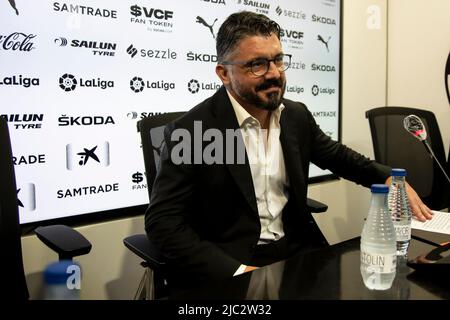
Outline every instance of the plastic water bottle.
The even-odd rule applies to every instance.
[[[361,273],[365,286],[372,290],[385,290],[391,288],[396,272],[396,242],[394,226],[389,213],[387,198],[389,186],[381,184],[375,184],[371,186],[372,197],[368,215],[363,228],[361,236],[361,262],[360,267]]]
[[[63,260],[51,264],[47,266],[44,272],[44,300],[80,300],[80,295],[81,277],[80,266],[76,263],[70,260]]]
[[[402,169],[392,169],[392,180],[388,197],[388,205],[396,233],[397,249],[397,255],[405,256],[407,253],[411,238],[411,224],[412,214],[406,190],[405,182],[406,170]]]

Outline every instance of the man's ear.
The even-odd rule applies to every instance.
[[[225,87],[226,86],[230,83],[229,77],[229,73],[227,69],[224,65],[218,64],[217,64],[215,69],[216,73],[221,80]]]

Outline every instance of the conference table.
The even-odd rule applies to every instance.
[[[260,285],[259,289],[264,291],[256,294],[255,299],[288,299],[321,300],[325,299],[338,300],[431,300],[450,299],[450,281],[431,272],[416,271],[407,265],[407,259],[398,257],[396,275],[391,288],[387,290],[371,290],[365,287],[360,272],[360,238],[355,238],[350,240],[315,251],[297,256],[283,262],[269,266],[256,270],[252,276],[258,278],[257,284],[266,281],[266,285]],[[433,249],[434,246],[412,238],[408,254],[408,259],[414,258]],[[276,279],[281,279],[277,284]],[[258,276],[258,272],[264,274]]]

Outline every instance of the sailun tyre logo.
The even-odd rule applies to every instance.
[[[188,84],[188,90],[193,94],[198,93],[200,88],[199,80],[191,79]]]
[[[131,90],[137,93],[143,91],[145,84],[142,78],[138,77],[134,77],[130,82],[130,86]]]
[[[75,89],[77,85],[77,80],[76,80],[74,75],[65,73],[63,76],[60,77],[59,82],[60,88],[67,92],[75,90]]]

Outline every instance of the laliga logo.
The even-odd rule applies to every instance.
[[[60,88],[67,92],[72,91],[76,88],[77,84],[77,80],[76,80],[74,75],[65,73],[67,74],[65,74],[59,78],[59,84]]]

